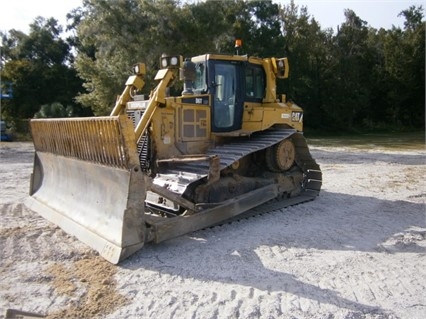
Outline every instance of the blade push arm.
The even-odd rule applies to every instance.
[[[145,132],[148,126],[155,111],[159,105],[165,103],[166,91],[167,87],[172,83],[176,76],[176,73],[174,69],[162,69],[157,72],[155,79],[160,81],[156,87],[151,93],[148,105],[135,129],[136,140],[138,143],[140,139]]]
[[[141,90],[143,87],[145,83],[143,79],[144,72],[139,74],[137,74],[130,76],[126,82],[126,86],[123,92],[117,100],[115,105],[110,115],[111,116],[115,116],[120,115],[125,108],[127,102],[131,100],[131,94],[132,90]],[[139,64],[142,65],[144,64]]]

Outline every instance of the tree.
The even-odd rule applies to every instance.
[[[282,25],[283,41],[283,48],[277,47],[275,52],[280,52],[289,58],[290,70],[289,79],[283,83],[279,83],[278,87],[280,92],[286,92],[288,97],[303,107],[306,115],[305,119],[310,127],[319,128],[325,125],[325,118],[327,114],[324,108],[328,95],[328,86],[331,85],[333,74],[329,71],[333,63],[332,30],[323,30],[315,19],[311,18],[306,7],[302,7],[296,6],[292,0],[289,5],[280,8],[280,20]]]
[[[164,0],[160,1],[148,0],[141,1],[131,0],[106,1],[101,0],[85,1],[82,10],[74,13],[74,20],[80,21],[77,27],[77,51],[76,68],[80,76],[85,82],[86,93],[81,94],[78,99],[83,105],[90,106],[97,115],[105,115],[109,113],[112,107],[116,96],[120,93],[134,63],[143,62],[147,64],[146,89],[148,93],[153,86],[152,79],[159,66],[159,59],[162,53],[189,55],[214,51],[226,29],[226,20],[224,16],[230,5],[226,2],[207,1],[202,3],[182,5],[179,1],[171,0]]]
[[[402,11],[400,15],[404,16],[406,20],[404,24],[405,29],[394,28],[383,33],[382,37],[383,47],[383,73],[386,77],[387,87],[385,94],[387,101],[387,106],[385,115],[389,116],[388,121],[395,127],[424,127],[425,108],[424,110],[425,92],[425,25],[423,21],[423,11],[422,7],[411,6],[409,9]]]
[[[264,57],[288,57],[290,64],[290,79],[277,82],[277,90],[304,107],[306,126],[314,128],[350,129],[384,127],[424,127],[424,86],[425,26],[422,7],[411,6],[399,14],[405,18],[404,29],[378,30],[370,27],[352,10],[344,10],[345,21],[340,25],[336,34],[330,29],[323,30],[317,21],[308,12],[308,7],[299,7],[292,1],[285,6],[271,1],[244,0],[187,2],[180,0],[83,0],[83,6],[70,12],[68,29],[73,35],[66,40],[62,40],[60,27],[54,19],[36,18],[29,35],[13,30],[3,35],[2,80],[13,81],[17,99],[4,102],[3,112],[19,117],[31,117],[43,105],[52,106],[56,101],[62,105],[72,105],[74,110],[81,114],[73,98],[97,115],[109,114],[117,95],[121,92],[135,62],[145,62],[147,67],[146,86],[143,93],[149,93],[156,83],[152,80],[159,67],[159,57],[164,53],[191,56],[206,53],[234,53],[234,41],[236,37],[243,39],[243,48],[239,53]],[[83,80],[85,91],[79,86]]]
[[[404,125],[415,126],[421,125],[424,129],[425,121],[425,49],[425,35],[426,23],[422,21],[424,18],[424,11],[422,6],[418,7],[412,6],[410,8],[401,12],[406,20],[404,24],[405,29],[402,46],[404,50],[403,58],[404,70],[400,79],[400,83],[405,83],[406,91],[404,95],[405,99],[401,107],[403,122]]]
[[[53,118],[70,117],[74,115],[72,106],[70,106],[64,107],[61,103],[55,102],[56,103],[42,105],[40,109],[36,114],[35,112],[34,118]]]
[[[74,105],[78,110],[74,97],[81,88],[81,81],[74,70],[70,65],[70,47],[60,36],[62,29],[54,18],[46,19],[38,16],[30,26],[30,33],[27,35],[19,31],[13,30],[1,34],[2,40],[2,66],[1,73],[2,81],[8,81],[13,83],[14,95],[13,99],[6,101],[2,103],[2,115],[11,118],[30,118],[40,109],[41,105],[57,102],[64,104]]]
[[[405,19],[404,26],[405,30],[413,32],[419,28],[423,23],[422,21],[424,17],[423,11],[424,13],[424,11],[422,6],[417,7],[415,6],[411,6],[407,9],[402,11],[398,14],[398,16],[403,16]]]
[[[172,20],[161,16],[158,8],[160,4],[166,6],[164,13],[176,10],[172,2],[160,1],[162,2],[148,1],[125,0],[113,1],[93,0],[84,2],[82,10],[78,12],[78,18],[81,22],[77,25],[77,36],[79,40],[77,48],[76,69],[81,78],[85,81],[84,85],[86,92],[79,95],[77,99],[84,105],[91,107],[95,114],[100,115],[108,114],[114,103],[115,98],[121,91],[126,78],[130,73],[133,64],[140,61],[147,62],[148,74],[147,78],[151,78],[156,67],[154,67],[162,52],[163,48],[162,44],[164,35],[159,35],[160,30],[167,32]]]
[[[368,40],[369,30],[367,26],[367,22],[358,17],[352,10],[347,9],[345,12],[346,21],[341,25],[337,34],[334,39],[335,59],[336,64],[333,69],[334,79],[334,88],[329,91],[331,95],[326,105],[332,120],[337,123],[342,127],[351,129],[359,123],[360,119],[369,107],[370,103],[371,72],[374,62],[368,44]]]

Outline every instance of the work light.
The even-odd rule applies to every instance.
[[[170,56],[163,54],[160,59],[160,64],[163,69],[166,68],[180,68],[182,65],[183,61],[183,57],[179,55],[174,56]]]

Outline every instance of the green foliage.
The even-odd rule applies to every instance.
[[[130,0],[108,1],[94,0],[84,2],[84,8],[76,14],[81,23],[77,26],[78,54],[75,65],[80,76],[85,82],[86,93],[79,95],[77,99],[84,105],[90,106],[97,115],[105,115],[109,113],[115,100],[115,96],[120,92],[133,64],[143,60],[147,65],[147,87],[152,87],[152,79],[159,66],[158,62],[162,53],[178,53],[186,56],[203,53],[207,50],[216,51],[216,43],[225,31],[226,25],[220,16],[226,12],[228,3],[208,1],[204,3],[182,5],[177,1],[142,1]],[[213,12],[218,13],[218,19],[212,19]],[[211,32],[216,32],[218,39]]]
[[[40,109],[36,114],[35,112],[34,118],[53,118],[70,117],[74,115],[73,113],[74,111],[72,106],[70,106],[64,107],[61,103],[55,102],[56,103],[42,105]]]
[[[345,10],[345,21],[339,27],[336,35],[330,30],[321,30],[315,20],[308,15],[307,8],[300,8],[292,3],[282,7],[283,30],[291,72],[286,92],[305,109],[305,121],[308,126],[315,129],[349,130],[383,128],[424,128],[425,72],[425,26],[422,7],[411,7],[401,13],[407,20],[404,31],[396,27],[391,30],[377,30],[367,26],[367,22],[358,17],[352,10]]]
[[[234,53],[234,40],[237,36],[243,40],[242,54],[261,56],[289,57],[290,75],[288,80],[278,82],[277,92],[285,94],[305,109],[305,125],[311,129],[351,130],[383,128],[424,128],[425,112],[425,25],[423,7],[412,6],[400,13],[405,20],[403,29],[394,27],[389,30],[372,28],[349,8],[344,13],[344,20],[335,33],[332,29],[322,29],[319,23],[309,13],[307,7],[299,7],[293,1],[284,5],[270,1],[244,0],[217,1],[143,0],[84,0],[83,5],[68,14],[70,36],[66,41],[61,38],[61,29],[54,19],[37,18],[31,28],[29,36],[13,29],[3,35],[2,58],[2,79],[12,81],[16,92],[16,99],[2,102],[2,111],[21,117],[30,117],[44,105],[52,105],[57,102],[63,105],[72,105],[78,115],[91,110],[97,115],[109,114],[117,95],[121,92],[134,63],[145,62],[147,66],[146,93],[155,85],[153,78],[159,66],[158,61],[162,53],[179,54],[190,56],[206,53]],[[79,108],[75,101],[87,108]]]
[[[77,93],[82,90],[81,81],[77,75],[76,71],[70,64],[72,60],[71,49],[67,42],[60,37],[62,29],[54,18],[46,19],[39,17],[30,26],[30,31],[28,35],[16,30],[11,30],[5,33],[1,33],[2,41],[1,80],[13,83],[14,94],[13,99],[2,101],[2,116],[10,119],[31,118],[40,109],[41,105],[57,102],[68,105],[76,105],[74,98]]]

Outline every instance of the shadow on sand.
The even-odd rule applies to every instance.
[[[192,278],[205,282],[211,281],[242,285],[270,292],[277,291],[286,292],[322,303],[334,304],[339,307],[366,313],[382,313],[381,309],[350,300],[340,296],[339,292],[329,289],[324,289],[297,279],[293,274],[268,269],[257,254],[256,249],[262,246],[279,246],[284,250],[294,248],[306,249],[354,251],[382,253],[409,252],[426,253],[425,249],[414,241],[395,245],[388,245],[389,240],[408,231],[424,238],[426,234],[425,225],[424,205],[405,201],[388,201],[375,198],[349,195],[323,191],[317,200],[312,202],[217,227],[200,231],[156,245],[148,245],[132,257],[121,263],[121,267],[132,269],[143,268],[185,278]],[[291,259],[282,261],[292,263]],[[271,258],[282,258],[278,255]]]

